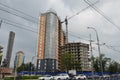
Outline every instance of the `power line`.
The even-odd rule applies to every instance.
[[[24,19],[31,22],[36,23],[38,23],[36,21],[28,19],[22,16],[11,12],[7,10],[1,9],[0,10],[8,13],[13,15]]]
[[[60,22],[63,23],[65,22],[66,28],[66,43],[68,43],[68,20],[72,19],[73,17],[79,14],[89,8],[91,6],[89,6],[85,8],[80,11],[74,15],[68,18],[66,17],[64,21]],[[98,1],[92,4],[92,5],[96,4]]]
[[[89,40],[76,35],[69,33],[69,35],[77,38],[80,39],[87,41],[89,41]]]
[[[13,23],[18,25],[25,26],[29,28],[33,28],[34,27],[24,25],[16,22],[14,22],[10,20],[3,18],[0,17],[0,19],[4,20],[5,21],[9,21],[7,22]]]
[[[84,8],[75,14],[67,18],[67,20],[69,20],[76,16],[77,15],[78,15],[82,12],[86,10],[91,7],[90,5],[88,6],[85,8]],[[94,5],[100,1],[95,1],[97,2],[90,4],[93,5]],[[61,22],[62,23],[66,22],[65,21],[65,20]]]
[[[111,46],[114,47],[120,47],[120,46]]]
[[[18,12],[25,15],[35,19],[38,20],[38,19],[34,17],[23,12],[14,8],[13,8],[2,3],[0,3],[0,5],[1,5],[8,8]]]
[[[25,30],[35,33],[37,33],[37,32],[23,27],[17,25],[4,21],[2,22],[13,26],[14,27],[15,27]]]
[[[115,46],[107,45],[106,43],[100,42],[104,44],[104,46],[108,47],[107,48],[119,53],[120,53],[120,51],[114,48],[116,47],[120,47],[120,46]]]
[[[90,36],[88,36],[82,35],[69,30],[69,32],[70,32],[79,36],[86,37],[86,38]],[[89,38],[88,39],[89,41]]]
[[[120,53],[120,51],[111,46],[109,46],[105,44],[106,47],[110,49],[119,53]]]
[[[104,44],[107,48],[119,53],[120,53],[120,51],[114,48],[114,46],[109,46],[105,44]],[[90,41],[87,39],[85,39],[80,37],[74,33],[75,34],[72,33],[71,35],[69,32],[70,35],[79,39],[82,39],[86,41]],[[101,43],[102,43],[102,42],[101,41]],[[118,47],[119,47],[119,46],[118,45]]]
[[[76,16],[77,15],[78,15],[82,12],[86,10],[91,7],[90,5],[88,6],[75,14],[69,17],[68,20],[69,20]],[[96,1],[96,2],[91,4],[92,6],[99,2],[100,1]]]
[[[120,31],[120,27],[113,22],[108,16],[105,16],[103,12],[94,5],[91,5],[91,2],[87,0],[88,1],[84,0],[89,6],[90,6],[97,12],[106,19],[106,20],[112,24]]]
[[[72,33],[72,34],[69,32],[68,31],[69,35],[70,35],[79,39],[86,40],[84,41],[89,41],[89,40],[81,37],[77,35]]]

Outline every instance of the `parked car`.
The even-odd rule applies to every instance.
[[[68,80],[69,79],[69,75],[64,73],[63,74],[59,74],[53,77],[54,79],[55,80],[61,80],[65,79]]]
[[[78,75],[73,77],[77,80],[82,79],[87,79],[86,75],[82,74],[80,74]]]
[[[39,76],[38,80],[53,80],[53,76],[49,75],[44,75],[40,77]]]
[[[110,78],[110,75],[103,75],[103,78]]]
[[[96,80],[100,78],[100,76],[95,74],[93,75],[91,75],[87,76],[87,79],[89,80],[90,79],[91,80],[93,78]]]

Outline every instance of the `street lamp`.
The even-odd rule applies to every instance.
[[[93,40],[91,40],[91,33],[90,35],[90,47],[91,59],[91,66],[92,76],[92,80],[94,80],[94,75],[93,62],[93,55],[92,46],[91,42],[92,44]]]
[[[98,34],[96,29],[92,27],[88,27],[88,29],[91,29],[95,31],[97,39],[98,50],[99,54],[99,60],[100,64],[101,74],[103,77],[103,69],[101,57],[100,47]]]
[[[38,56],[33,56],[31,62],[31,69],[30,67],[31,71],[31,75],[32,73],[32,67],[33,59]],[[34,68],[35,68],[35,67],[34,66]]]
[[[17,72],[17,59],[18,61],[17,57],[18,57],[16,53],[14,64],[14,71],[15,69],[14,76],[14,80],[16,80]]]

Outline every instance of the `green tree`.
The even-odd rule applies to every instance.
[[[72,61],[73,58],[71,54],[69,53],[63,53],[65,54],[61,54],[61,60],[62,70],[67,71],[71,68],[71,66],[73,59]]]
[[[102,63],[103,72],[107,71],[108,69],[108,65],[107,62],[108,64],[111,59],[104,56],[106,55],[102,54],[100,56]],[[93,65],[94,69],[96,72],[100,72],[101,71],[100,66],[100,62],[99,57],[95,57],[97,58],[93,57]]]
[[[97,57],[95,58],[94,56],[93,61],[93,67],[96,72],[99,72],[100,70],[99,62],[99,58]]]
[[[17,68],[17,72],[26,71],[33,71],[35,69],[34,64],[33,65],[30,61],[29,63],[23,64],[19,67]]]
[[[61,54],[61,59],[62,71],[67,71],[73,69],[79,70],[78,69],[80,70],[81,69],[80,64],[80,62],[76,60],[75,55],[71,53],[65,53]]]
[[[74,69],[77,71],[81,71],[81,62],[77,60],[78,61],[75,61],[73,65],[74,65]]]
[[[112,61],[109,66],[109,70],[108,71],[112,74],[113,73],[120,72],[120,64],[118,62],[114,61]]]
[[[108,64],[106,63],[110,63],[108,62],[112,59],[105,57],[104,53],[103,55],[102,53],[101,56],[100,56],[102,60],[102,64],[103,72],[106,72],[108,68]]]

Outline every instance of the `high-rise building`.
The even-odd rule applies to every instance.
[[[10,31],[8,44],[7,51],[6,58],[5,62],[2,62],[7,64],[3,67],[8,67],[9,69],[11,57],[13,46],[15,34],[13,31]]]
[[[76,66],[71,65],[73,69],[77,70],[78,71],[82,71],[80,70],[85,71],[90,71],[89,62],[88,58],[89,60],[89,54],[88,56],[89,52],[88,53],[89,49],[89,45],[84,43],[78,42],[74,42],[72,43],[68,43],[61,47],[60,52],[61,50],[60,54],[63,54],[68,53],[73,55],[74,53],[75,57],[73,58],[75,58],[73,62],[76,63],[80,62],[80,64]],[[61,72],[63,69],[62,70],[62,65],[63,64],[59,65]],[[78,62],[75,62],[76,61]]]
[[[3,50],[2,52],[3,47],[0,45],[0,67],[1,65],[2,57],[3,55],[2,54]]]
[[[24,58],[24,53],[22,51],[18,51],[16,54],[15,63],[16,61],[16,66],[19,67],[23,64]]]
[[[48,12],[41,14],[40,19],[40,26],[38,36],[38,44],[37,55],[38,53],[37,58],[37,69],[42,72],[53,72],[57,70],[58,70],[59,50],[59,48],[62,44],[63,46],[65,42],[64,40],[65,38],[64,33],[61,26],[61,22],[58,17],[56,13],[51,11],[49,12]]]

